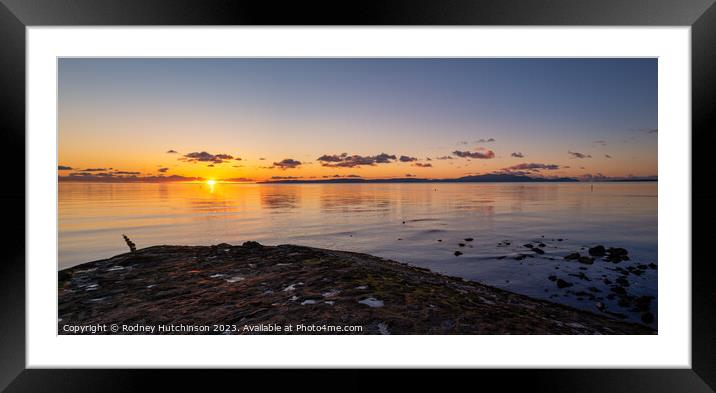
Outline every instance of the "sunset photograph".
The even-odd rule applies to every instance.
[[[58,334],[191,334],[546,335],[653,335],[658,333],[658,58],[104,58],[60,57],[57,61]]]

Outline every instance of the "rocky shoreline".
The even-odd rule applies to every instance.
[[[365,254],[289,245],[263,246],[255,242],[247,242],[240,246],[225,244],[210,246],[154,246],[65,269],[58,273],[59,299],[58,334],[255,334],[345,334],[325,327],[357,326],[361,329],[348,334],[657,334],[648,326],[620,321],[609,317],[542,300],[535,299],[478,283],[435,273],[428,270]],[[68,330],[67,326],[109,326],[113,324],[137,328],[133,330]],[[159,332],[147,329],[159,326],[209,326],[208,330],[167,329]],[[324,327],[323,330],[276,331],[288,325]],[[607,255],[616,258],[621,255],[619,250],[611,250]]]

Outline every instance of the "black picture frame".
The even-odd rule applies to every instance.
[[[401,1],[287,2],[283,4],[256,1],[198,0],[0,0],[0,82],[1,144],[10,157],[6,162],[25,162],[25,50],[27,26],[170,25],[485,25],[691,26],[692,64],[692,313],[692,369],[550,370],[473,370],[469,378],[483,386],[495,381],[500,390],[519,387],[555,392],[599,391],[614,392],[712,392],[716,384],[716,297],[713,262],[708,256],[707,246],[711,232],[706,230],[714,220],[716,194],[705,180],[716,174],[716,167],[708,161],[716,136],[710,128],[716,115],[716,7],[713,0],[501,0]],[[232,385],[249,378],[269,386],[278,383],[288,386],[320,386],[332,372],[315,370],[291,371],[283,378],[271,378],[256,370],[240,371],[245,375],[237,378],[235,370],[194,371],[184,370],[51,370],[25,369],[25,209],[25,171],[9,169],[4,172],[5,183],[0,189],[0,197],[4,203],[5,231],[1,242],[5,257],[0,264],[0,388],[12,392],[100,391],[105,392],[152,390],[146,379],[162,379],[162,391],[177,390],[208,391],[227,381]],[[367,390],[376,381],[352,370],[347,376],[342,375],[337,390]],[[446,378],[420,374],[409,379],[425,388],[445,389]]]

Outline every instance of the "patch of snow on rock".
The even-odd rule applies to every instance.
[[[380,300],[371,297],[366,299],[365,299],[358,302],[359,303],[364,304],[370,307],[375,308],[383,307],[384,306],[384,302]]]
[[[335,289],[330,290],[330,291],[322,293],[322,296],[326,298],[332,297],[338,295],[342,291]]]

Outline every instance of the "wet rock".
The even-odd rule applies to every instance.
[[[459,243],[459,245],[458,243],[459,247],[465,247],[466,244],[464,243]]]
[[[619,277],[616,279],[616,283],[621,286],[624,287],[629,287],[630,285],[629,281],[623,277]]]
[[[454,254],[456,257],[464,254],[460,251],[455,251]]]
[[[592,281],[589,278],[585,273],[580,271],[581,272],[575,273],[571,273],[568,275],[573,276],[585,281]]]
[[[644,312],[649,310],[653,296],[641,296],[636,298],[635,298],[633,303],[634,305],[634,311],[640,311]]]
[[[654,263],[650,263],[648,264],[649,268],[653,269],[657,269],[657,265]]]
[[[536,253],[541,255],[546,253],[541,249],[539,248],[532,248],[531,250]]]
[[[556,282],[557,278],[555,275],[552,275],[548,276],[548,278],[549,280],[554,282],[555,280]]]
[[[604,311],[606,307],[603,302],[596,302],[595,304],[596,308],[600,311]]]
[[[442,242],[442,239],[439,239],[436,241],[441,242]]]
[[[589,264],[589,265],[593,264],[595,259],[591,257],[585,256],[581,256],[578,258],[578,262],[584,264]]]
[[[626,289],[625,291],[624,287],[618,286],[613,286],[609,289],[613,292],[620,295],[625,295],[626,293]]]
[[[543,243],[539,243],[538,246],[539,247],[543,248],[547,246]]]
[[[465,238],[464,241],[470,242],[474,240],[473,238],[469,237],[467,238]]]
[[[623,248],[619,248],[611,247],[606,250],[607,255],[605,258],[605,260],[615,263],[618,263],[622,261],[626,261],[630,259],[628,256],[628,251]]]
[[[580,254],[575,252],[576,253],[571,253],[565,256],[564,259],[569,260],[575,260],[580,258]]]
[[[561,289],[564,288],[573,286],[573,284],[562,279],[557,279],[556,283],[557,287]]]
[[[626,308],[631,306],[631,299],[628,297],[624,296],[619,298],[618,305],[621,307]]]
[[[598,245],[594,247],[588,249],[589,254],[592,256],[600,257],[605,255],[606,251],[605,247],[601,245]]]
[[[534,247],[534,245],[527,243],[529,244],[524,244],[523,246],[527,248],[531,248],[530,249]]]
[[[641,319],[644,323],[649,324],[653,323],[654,321],[654,315],[650,312],[646,312],[641,314]]]

